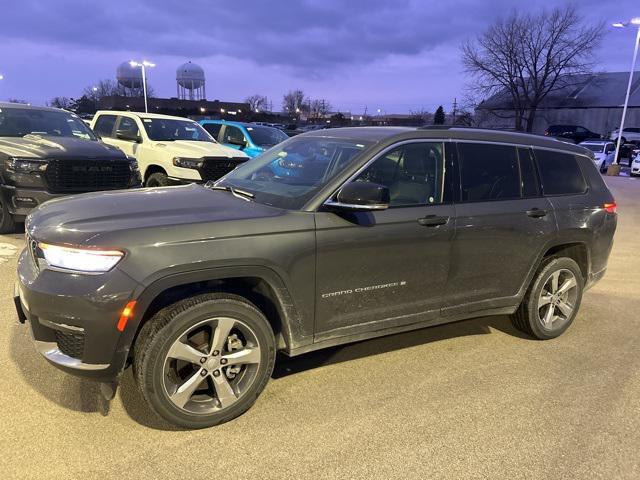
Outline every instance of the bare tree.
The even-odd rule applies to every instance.
[[[284,110],[292,114],[308,109],[308,102],[307,98],[302,90],[298,89],[290,91],[283,96],[283,101],[282,105]]]
[[[544,99],[552,92],[565,87],[577,74],[591,72],[593,55],[603,35],[603,24],[587,25],[571,5],[535,15],[514,12],[505,19],[501,19],[474,40],[461,45],[462,58],[466,71],[474,76],[474,83],[471,89],[485,97],[501,93],[507,97],[514,112],[515,129],[532,131],[537,110]]]
[[[265,110],[267,106],[268,102],[267,97],[259,94],[256,94],[249,96],[245,99],[245,103],[248,103],[252,111],[256,111]]]
[[[330,112],[332,107],[330,103],[325,99],[317,99],[315,100],[309,100],[308,105],[309,115],[313,118],[322,118],[326,116]]]
[[[23,99],[13,98],[9,98],[8,101],[10,103],[25,104],[29,104],[29,102],[27,100]]]
[[[70,98],[62,96],[56,96],[49,101],[49,106],[56,108],[65,109],[70,109],[72,106],[73,102]]]

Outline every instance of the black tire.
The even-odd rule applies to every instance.
[[[165,187],[171,185],[167,175],[162,172],[155,172],[148,177],[145,184],[146,187]]]
[[[240,296],[222,293],[207,293],[188,298],[162,309],[142,327],[134,347],[134,376],[143,396],[153,411],[172,424],[181,427],[191,429],[205,428],[223,423],[238,417],[251,407],[265,387],[273,371],[276,353],[274,333],[264,314],[251,303]],[[181,408],[173,403],[166,388],[166,367],[170,349],[184,334],[208,319],[217,317],[228,317],[250,328],[258,343],[260,360],[251,374],[251,381],[232,404],[226,407],[212,412],[196,413]],[[205,377],[205,389],[211,385],[209,377]],[[225,378],[226,373],[222,373],[220,378]],[[214,395],[212,402],[217,402]],[[221,359],[224,352],[219,353]],[[224,367],[220,367],[221,373]]]
[[[8,210],[7,206],[4,200],[0,195],[0,234],[15,233],[16,229],[16,223],[13,217]]]
[[[529,287],[518,310],[510,317],[514,326],[519,330],[541,340],[551,339],[560,336],[572,323],[579,309],[582,297],[584,281],[580,267],[573,259],[566,257],[551,257],[544,260]],[[553,274],[559,272],[571,271],[576,281],[575,296],[571,303],[573,307],[571,314],[567,317],[555,328],[547,328],[540,316],[540,310],[545,307],[539,307],[539,300],[543,289]]]

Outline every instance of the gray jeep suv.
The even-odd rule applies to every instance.
[[[153,410],[172,423],[189,428],[209,427],[239,416],[251,406],[270,378],[277,350],[291,356],[330,346],[484,315],[509,314],[517,328],[540,340],[557,337],[574,322],[584,291],[604,276],[617,222],[615,203],[586,149],[543,137],[483,130],[453,128],[423,129],[370,127],[315,131],[291,138],[211,184],[85,195],[51,201],[32,212],[26,221],[27,245],[19,260],[15,299],[20,320],[29,322],[37,349],[49,362],[67,372],[101,381],[105,396],[113,396],[121,371],[131,364],[140,389]]]

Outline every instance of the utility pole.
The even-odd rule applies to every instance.
[[[456,121],[457,105],[457,99],[458,98],[454,97],[453,107],[452,111],[453,119],[452,124],[455,125],[456,125]]]

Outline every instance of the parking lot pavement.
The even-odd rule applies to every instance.
[[[146,410],[128,372],[108,414],[95,385],[58,372],[35,353],[26,328],[17,324],[11,298],[17,251],[23,245],[22,235],[0,236],[0,313],[4,323],[0,331],[0,364],[2,375],[0,401],[0,470],[5,478],[313,478],[607,478],[640,478],[640,299],[640,258],[637,254],[640,235],[640,180],[606,177],[619,204],[619,226],[606,278],[586,294],[576,322],[560,339],[543,342],[531,340],[514,331],[506,316],[494,316],[387,337],[277,362],[275,375],[254,407],[241,418],[216,428],[191,432],[173,430]]]

